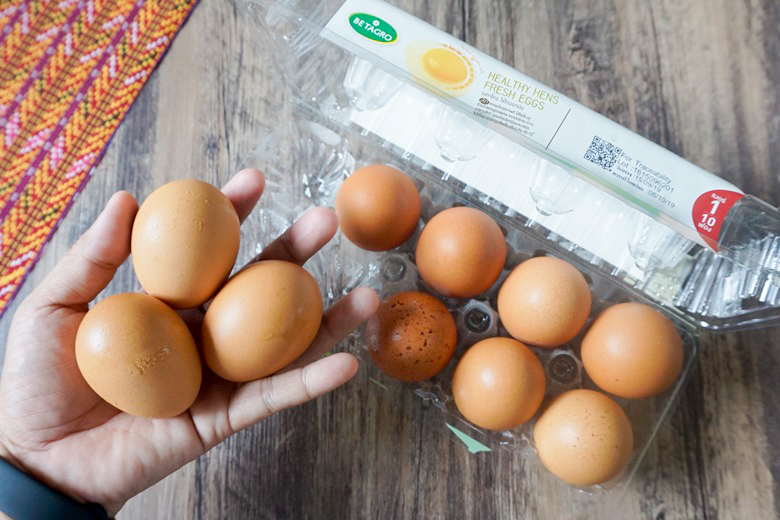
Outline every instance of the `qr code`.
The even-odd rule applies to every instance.
[[[608,142],[595,135],[590,145],[584,156],[586,160],[598,165],[607,170],[610,170],[621,156],[622,149]]]

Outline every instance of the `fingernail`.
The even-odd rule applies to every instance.
[[[373,314],[378,306],[379,304],[379,299],[377,293],[372,289],[363,287],[354,290],[353,296],[352,305],[355,310],[362,311],[361,314]]]

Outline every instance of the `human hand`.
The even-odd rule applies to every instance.
[[[267,378],[243,384],[228,383],[206,370],[198,398],[188,411],[171,419],[147,419],[130,416],[107,404],[84,381],[75,360],[75,335],[90,303],[107,284],[130,253],[130,235],[138,204],[129,192],[116,193],[91,227],[19,307],[10,328],[0,386],[0,455],[40,480],[78,500],[101,504],[111,516],[130,498],[232,435],[280,410],[303,403],[337,388],[352,378],[358,369],[355,357],[343,352],[322,359],[322,355],[374,313],[379,300],[370,289],[356,289],[325,312],[319,333],[308,350],[287,371]],[[310,210],[261,253],[259,259],[282,259],[302,264],[332,238],[338,228],[335,212],[320,207]],[[245,170],[235,175],[223,189],[243,221],[262,194],[265,180],[258,170]],[[193,331],[198,331],[202,313],[194,309],[182,313]]]

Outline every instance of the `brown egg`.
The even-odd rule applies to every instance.
[[[202,344],[205,362],[218,376],[231,381],[242,382],[262,378],[277,372],[297,359],[312,343],[320,327],[323,309],[320,291],[314,278],[297,264],[276,260],[266,260],[252,265],[235,274],[213,299],[205,315],[202,328]]]
[[[434,216],[423,229],[416,248],[416,263],[421,277],[434,290],[446,296],[461,298],[470,298],[487,290],[496,280],[500,274],[506,259],[506,245],[504,237],[497,223],[485,213],[471,207],[455,207],[443,211]]]
[[[426,380],[438,374],[447,364],[453,355],[457,341],[457,329],[453,318],[446,306],[433,296],[420,292],[402,292],[393,295],[379,305],[376,315],[368,322],[367,329],[372,360],[378,368],[391,377],[408,382]]]
[[[536,448],[543,465],[558,478],[574,486],[590,486],[606,482],[619,474],[629,461],[633,448],[633,433],[631,425],[622,408],[610,398],[596,391],[585,389],[574,389],[559,395],[544,409],[534,425],[533,435]]]
[[[601,313],[588,330],[582,342],[581,355],[584,367],[589,377],[602,389],[617,396],[629,398],[639,398],[652,396],[661,393],[672,385],[681,372],[684,354],[681,337],[669,318],[650,306],[631,302],[611,306]]]
[[[357,170],[344,181],[337,195],[335,207],[343,233],[348,239],[361,248],[372,251],[385,251],[398,247],[414,233],[421,214],[421,204],[417,188],[409,177],[395,168],[385,165],[376,164],[367,166]]]
[[[497,304],[500,319],[507,331],[518,340],[542,347],[555,347],[573,339],[580,331],[586,322],[591,308],[591,293],[584,277],[573,265],[554,257],[535,257],[523,262],[513,269],[500,288]]]
[[[175,308],[188,308],[197,306],[208,300],[228,276],[235,262],[239,247],[240,233],[238,216],[230,200],[216,188],[205,182],[193,179],[180,179],[164,185],[149,195],[140,208],[134,222],[131,240],[132,259],[135,272],[143,288],[150,294],[164,301]]]
[[[131,415],[154,418],[174,417],[186,411],[196,399],[201,383],[202,373],[200,359],[193,339],[185,323],[173,310],[152,296],[139,293],[121,293],[109,297],[96,304],[85,316],[78,329],[75,344],[76,360],[82,375],[91,388],[103,399],[116,408]]]
[[[512,429],[529,420],[537,411],[543,399],[546,387],[544,370],[538,358],[528,347],[519,342],[509,338],[496,337],[483,340],[470,347],[458,363],[452,382],[454,399],[457,407],[464,417],[479,427],[494,430]]]

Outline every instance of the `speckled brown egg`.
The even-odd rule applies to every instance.
[[[589,389],[574,389],[559,395],[544,409],[534,425],[533,438],[539,456],[544,466],[557,477],[574,486],[589,486],[603,483],[617,476],[628,463],[633,449],[633,433],[631,425],[625,413],[617,403],[605,395]]]
[[[121,293],[109,297],[96,304],[86,315],[79,326],[75,343],[76,360],[82,375],[91,388],[104,400],[121,411],[137,416],[156,418],[174,417],[186,411],[196,399],[201,383],[202,372],[199,356],[193,339],[183,320],[169,307],[152,296],[138,293]]]
[[[584,277],[575,267],[561,259],[546,256],[532,258],[521,263],[513,269],[502,285],[499,291],[497,304],[500,320],[509,333],[518,340],[540,347],[555,347],[573,339],[585,325],[591,308],[591,295],[587,282]]]
[[[670,319],[652,307],[638,303],[630,302],[611,306],[601,313],[587,331],[582,341],[581,354],[584,367],[589,377],[602,389],[617,396],[629,398],[641,398],[656,395],[669,388],[678,377],[682,369],[684,353],[680,335]]]
[[[131,245],[133,267],[144,290],[175,308],[188,308],[197,306],[208,300],[228,276],[235,262],[239,247],[240,233],[238,216],[230,200],[216,188],[205,182],[193,179],[181,179],[163,185],[148,196],[138,211],[132,230]]]
[[[543,400],[546,386],[544,370],[538,358],[527,346],[513,339],[498,337],[482,340],[469,348],[456,367],[452,385],[456,406],[466,419],[483,428],[494,430],[512,429],[526,422],[535,414]]]
[[[409,177],[395,168],[386,165],[374,164],[358,169],[347,178],[338,191],[335,206],[342,232],[351,242],[364,249],[372,251],[386,251],[399,246],[413,234],[417,226],[421,212],[421,204],[417,188]]]
[[[461,298],[470,298],[487,290],[498,279],[506,259],[506,243],[500,227],[490,216],[476,209],[468,207],[453,207],[437,214],[423,227],[416,249],[416,263],[421,277],[432,289],[446,296]]]
[[[426,380],[438,374],[447,364],[453,355],[457,340],[457,332],[454,320],[446,306],[433,296],[420,292],[402,292],[393,295],[380,304],[376,314],[367,324],[367,334],[372,360],[378,368],[391,377],[406,382]]]
[[[277,260],[266,260],[252,265],[235,274],[213,299],[205,315],[202,327],[202,345],[206,364],[219,376],[230,381],[241,382],[262,378],[279,371],[297,359],[312,343],[321,325],[323,305],[320,291],[314,278],[298,264]]]

